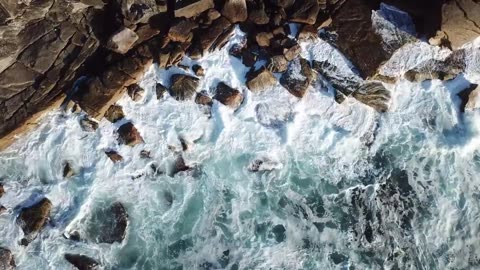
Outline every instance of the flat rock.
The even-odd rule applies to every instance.
[[[132,47],[134,43],[138,40],[138,36],[135,32],[128,28],[124,27],[111,36],[108,42],[107,46],[114,51],[123,54],[127,53]]]
[[[214,7],[214,5],[213,0],[177,0],[175,1],[174,10],[174,16],[177,17],[184,17],[189,18],[194,17],[199,15],[203,12]]]
[[[359,89],[352,93],[353,97],[364,104],[373,108],[379,112],[386,112],[389,107],[390,96],[391,97],[390,93],[380,82],[368,81],[361,85]]]
[[[125,116],[122,107],[114,104],[115,105],[111,105],[105,113],[104,117],[109,121],[112,123],[114,123],[124,118]]]
[[[466,43],[472,41],[480,35],[480,2],[473,0],[451,0],[453,1],[448,1],[443,5],[442,12],[442,22],[440,35],[446,35],[450,44],[453,49],[457,49]]]
[[[214,99],[227,106],[233,109],[237,109],[239,107],[243,100],[243,96],[240,91],[237,90],[227,85],[223,82],[221,82],[217,85],[216,92],[214,98]]]
[[[140,144],[144,142],[142,137],[138,131],[133,124],[134,123],[128,122],[119,127],[117,131],[119,143],[131,146],[136,146],[134,145]]]
[[[93,270],[98,269],[99,263],[95,260],[87,256],[83,255],[75,254],[70,254],[68,253],[64,255],[64,258],[71,264],[75,267],[80,270]]]
[[[32,206],[28,207],[22,209],[17,219],[17,224],[21,227],[24,233],[25,239],[21,241],[26,245],[33,240],[46,223],[49,218],[50,213],[52,206],[51,201],[47,198],[43,198]]]
[[[248,17],[246,1],[244,0],[226,0],[224,5],[221,11],[221,14],[225,17],[232,23],[236,23],[246,21]]]
[[[171,78],[170,94],[177,100],[185,100],[190,99],[196,94],[199,83],[199,79],[191,76],[180,74],[174,74]]]
[[[277,83],[277,80],[273,74],[267,68],[263,67],[262,68],[256,71],[252,70],[251,71],[247,73],[247,80],[246,84],[250,91],[254,92],[258,92],[266,89],[273,86]]]
[[[293,95],[301,99],[305,94],[313,78],[313,73],[311,68],[309,64],[305,59],[301,58],[297,58],[290,63],[286,72],[282,74],[280,80],[280,84],[284,87]]]
[[[14,257],[10,250],[0,247],[0,269],[5,270],[14,270],[16,267]]]

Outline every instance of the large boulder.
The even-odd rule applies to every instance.
[[[315,24],[317,17],[320,8],[317,0],[297,0],[294,5],[293,12],[289,17],[289,20],[292,22],[308,24]]]
[[[174,9],[174,16],[177,17],[184,17],[189,18],[194,17],[199,15],[203,12],[214,7],[214,3],[213,0],[175,0]]]
[[[231,23],[236,23],[246,21],[248,16],[247,9],[246,1],[244,0],[226,0],[224,5],[221,11],[221,14],[228,19]]]
[[[305,94],[313,78],[313,73],[308,61],[303,58],[297,58],[290,63],[288,69],[285,73],[283,73],[280,79],[280,84],[284,87],[293,95],[301,99]]]
[[[466,56],[464,50],[456,50],[443,60],[439,60],[433,59],[425,61],[419,64],[412,69],[407,71],[404,75],[407,80],[415,82],[421,82],[427,80],[437,79],[442,80],[449,80],[455,78],[459,74],[465,70],[466,66]]]
[[[33,240],[46,223],[48,221],[52,205],[51,201],[47,198],[44,198],[39,201],[31,206],[22,209],[17,219],[17,224],[20,226],[24,233],[25,237],[22,241],[22,244],[26,245]]]
[[[0,269],[5,270],[14,270],[16,267],[15,261],[13,255],[10,250],[3,248],[0,247]]]
[[[391,98],[390,92],[384,87],[382,83],[373,81],[367,81],[361,85],[359,89],[352,93],[353,97],[364,104],[371,107],[379,112],[386,112],[389,107],[390,96]]]
[[[113,105],[109,107],[104,116],[106,119],[112,123],[114,123],[124,118],[125,116],[122,107],[118,105]]]
[[[319,61],[313,60],[313,69],[323,76],[330,85],[336,90],[342,93],[343,95],[348,96],[360,87],[363,82],[361,78],[352,74],[345,74],[339,70],[336,66],[327,61]]]
[[[180,100],[184,100],[191,99],[195,94],[199,85],[199,79],[191,76],[180,74],[174,74],[171,78],[171,84],[169,92],[175,99]]]
[[[255,92],[261,91],[273,86],[277,83],[277,81],[275,77],[269,70],[264,67],[256,71],[252,70],[251,71],[247,73],[247,80],[246,84],[250,91]]]
[[[208,52],[214,51],[217,48],[221,48],[225,43],[231,35],[233,30],[233,26],[228,19],[222,16],[215,20],[208,28],[202,29],[198,29],[195,33],[195,38],[194,38],[191,50],[194,50],[190,53],[196,53],[202,55]]]
[[[217,86],[215,94],[214,99],[227,106],[233,109],[237,109],[241,104],[243,100],[243,96],[241,92],[227,85],[223,82],[220,82]]]
[[[71,264],[75,267],[80,270],[93,270],[98,269],[99,263],[95,260],[87,256],[83,255],[75,254],[70,254],[68,253],[64,255],[64,258]]]
[[[128,122],[119,127],[117,131],[119,143],[131,146],[136,146],[134,145],[140,144],[144,142],[142,137],[138,131],[133,124],[134,123]]]
[[[127,211],[123,204],[119,202],[115,202],[107,207],[102,208],[100,207],[95,210],[91,215],[91,219],[88,224],[88,237],[95,241],[95,242],[112,244],[116,242],[121,243],[126,236],[129,219]]]
[[[440,35],[446,35],[450,44],[453,49],[457,49],[466,43],[471,41],[478,37],[480,32],[480,2],[473,0],[452,0],[445,3],[442,8],[442,22]]]
[[[198,26],[193,20],[187,19],[178,19],[173,22],[173,23],[169,30],[168,35],[169,39],[174,42],[185,42],[193,37],[192,30],[198,27]]]

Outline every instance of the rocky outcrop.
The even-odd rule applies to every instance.
[[[23,245],[27,245],[36,238],[36,236],[46,223],[49,218],[50,213],[52,206],[52,204],[49,199],[44,198],[29,207],[22,209],[17,219],[18,226],[20,226],[24,233],[25,238],[21,241]]]
[[[439,37],[445,35],[448,40],[450,46],[454,49],[456,49],[480,36],[480,2],[473,0],[451,0],[446,2],[442,8],[442,21],[441,30],[438,34]]]
[[[0,247],[0,269],[5,270],[14,270],[16,267],[15,261],[13,255],[10,250]]]
[[[95,260],[87,256],[83,255],[75,254],[70,254],[68,253],[64,255],[64,258],[71,264],[79,270],[93,270],[98,269],[99,263]]]
[[[365,104],[373,108],[379,112],[385,112],[389,109],[390,93],[380,82],[368,81],[361,85],[359,89],[352,93],[352,97]]]
[[[293,95],[301,99],[305,94],[313,78],[312,70],[308,62],[303,58],[298,58],[290,62],[288,69],[282,76],[280,79],[280,84],[284,87]]]
[[[227,106],[233,109],[237,109],[241,104],[243,100],[243,96],[241,92],[229,86],[223,82],[221,82],[217,85],[215,94],[214,99]]]
[[[247,80],[246,84],[250,91],[255,92],[261,91],[266,89],[275,85],[277,81],[273,74],[267,69],[264,67],[256,71],[252,70],[248,73],[247,74]]]
[[[144,89],[137,84],[135,83],[136,84],[129,85],[127,88],[127,93],[133,101],[140,101],[143,97],[144,93]]]
[[[119,127],[117,131],[119,143],[124,144],[130,146],[134,146],[138,144],[140,144],[144,142],[142,137],[138,131],[133,124],[134,123],[128,122]]]
[[[169,91],[172,97],[176,99],[181,101],[185,100],[190,99],[194,96],[197,90],[199,83],[199,79],[191,76],[180,74],[174,74],[171,78],[171,85]]]
[[[473,110],[478,108],[478,100],[477,100],[479,96],[480,88],[477,84],[470,84],[469,86],[457,94],[461,101],[459,109],[462,113],[466,111],[467,110]]]
[[[119,30],[114,34],[111,36],[107,44],[108,47],[112,50],[121,54],[124,54],[128,52],[133,46],[138,39],[139,38],[137,34],[129,28],[123,27],[123,28]]]

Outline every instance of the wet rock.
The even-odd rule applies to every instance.
[[[168,92],[168,89],[163,85],[159,83],[157,83],[155,87],[156,96],[157,100],[158,100],[162,99],[167,92]]]
[[[64,164],[63,171],[63,176],[64,178],[68,178],[72,177],[75,173],[69,162],[65,162]]]
[[[292,6],[295,2],[295,0],[272,0],[272,4],[273,4],[279,7],[286,9]]]
[[[282,76],[280,79],[280,84],[284,87],[293,95],[301,99],[305,94],[313,78],[313,74],[309,64],[305,59],[301,58],[297,58],[289,64],[288,69]]]
[[[5,194],[5,190],[3,184],[0,183],[0,198]]]
[[[182,20],[176,20],[172,25],[169,30],[168,35],[169,39],[174,42],[185,42],[193,37],[192,30],[198,27],[198,25],[192,20],[184,19],[180,19]]]
[[[255,37],[257,44],[261,47],[266,47],[270,46],[270,40],[274,37],[273,33],[269,32],[258,32]]]
[[[453,52],[444,60],[429,60],[421,63],[414,68],[406,72],[403,76],[408,80],[414,82],[421,82],[427,80],[437,79],[442,80],[450,80],[454,78],[459,74],[465,70],[466,63],[466,56],[464,50],[458,50]]]
[[[338,265],[348,260],[348,256],[347,258],[345,255],[335,252],[330,254],[329,253],[329,258],[334,264]]]
[[[197,93],[195,100],[195,104],[196,103],[200,105],[202,105],[211,106],[213,103],[212,98],[207,95],[206,93],[202,92],[198,93]]]
[[[96,121],[92,120],[87,117],[85,117],[80,120],[80,124],[83,130],[87,132],[93,132],[98,128],[98,124]]]
[[[0,215],[6,212],[7,210],[7,208],[2,205],[0,205]]]
[[[271,159],[267,157],[263,157],[261,158],[256,159],[248,166],[248,170],[252,172],[269,171],[270,171],[281,168],[282,165],[278,162]]]
[[[272,233],[274,234],[275,240],[279,243],[283,242],[286,238],[286,231],[285,227],[281,224],[277,224],[279,225],[275,225],[272,229]]]
[[[127,87],[127,93],[133,101],[137,102],[141,100],[143,97],[145,90],[142,88],[137,84],[133,84]]]
[[[92,217],[93,219],[92,224],[97,224],[94,233],[95,240],[101,243],[107,243],[112,244],[116,242],[121,243],[124,239],[126,235],[129,217],[126,209],[121,202],[116,202],[106,208],[97,209]]]
[[[452,48],[456,49],[478,37],[480,32],[480,2],[473,0],[452,0],[445,3],[442,8],[442,22],[440,35],[447,36]]]
[[[191,76],[180,74],[174,74],[171,78],[171,83],[170,92],[171,96],[178,100],[185,100],[190,99],[196,94],[199,83],[199,79]]]
[[[255,92],[261,91],[266,89],[275,85],[277,81],[273,74],[267,69],[264,67],[256,71],[252,70],[246,74],[247,80],[246,84],[250,91]]]
[[[187,171],[191,169],[191,167],[186,165],[185,161],[181,155],[179,156],[178,156],[173,165],[171,172],[171,176],[173,176],[180,172],[185,171]]]
[[[127,53],[132,47],[135,42],[137,41],[138,37],[136,33],[130,29],[125,27],[124,27],[117,32],[111,36],[107,44],[108,47],[114,51],[123,54]]]
[[[194,65],[193,64],[192,69],[196,76],[203,76],[205,75],[205,71],[204,71],[203,67],[202,67],[199,65]]]
[[[150,159],[151,157],[151,152],[146,150],[142,150],[140,153],[140,157],[143,159]]]
[[[218,48],[221,48],[226,42],[233,32],[233,25],[226,18],[222,16],[214,21],[209,27],[198,32],[197,33],[192,45],[192,47],[199,51],[201,55],[205,54],[207,52],[211,52]]]
[[[114,123],[124,118],[125,116],[122,107],[118,105],[113,105],[109,107],[104,116],[106,119],[112,123]]]
[[[480,89],[477,84],[470,84],[468,87],[457,94],[461,101],[460,106],[460,112],[465,112],[466,107],[467,109],[467,104],[469,105],[468,108],[469,109],[475,108],[476,103],[475,105],[476,98]]]
[[[249,12],[248,17],[248,21],[258,25],[264,25],[269,23],[270,19],[268,15],[265,10],[265,4],[263,0],[248,0],[247,3],[247,8]]]
[[[289,19],[292,23],[293,22],[308,24],[315,24],[317,17],[317,15],[320,9],[319,5],[317,0],[297,0],[296,2],[295,0],[294,9],[293,7],[294,12],[290,15]]]
[[[288,61],[284,55],[275,55],[269,59],[268,66],[267,66],[270,71],[276,73],[282,73],[286,71],[288,67]]]
[[[214,5],[213,0],[175,0],[174,11],[174,16],[177,17],[184,17],[189,18],[194,17],[199,15],[203,12],[214,7]]]
[[[138,131],[135,127],[131,122],[128,122],[119,127],[117,131],[118,135],[119,143],[124,144],[131,146],[136,146],[134,145],[140,144],[144,142],[143,139]]]
[[[468,101],[465,106],[465,110],[468,111],[475,110],[480,108],[480,86],[478,86],[470,92],[468,96]]]
[[[221,14],[228,19],[231,23],[236,23],[246,21],[248,16],[247,9],[246,1],[244,0],[226,0],[222,10],[221,9]]]
[[[379,82],[373,82],[367,81],[361,85],[359,89],[353,92],[352,96],[359,101],[373,108],[379,112],[385,112],[388,110],[390,98],[390,92]]]
[[[342,94],[348,96],[360,87],[363,82],[363,80],[357,76],[350,74],[345,74],[340,71],[337,67],[330,63],[326,61],[319,61],[313,60],[313,69],[323,76],[327,80],[329,84]]]
[[[84,255],[74,254],[70,254],[68,253],[64,255],[64,257],[67,261],[78,269],[81,270],[94,270],[98,268],[99,264],[97,261],[91,258]]]
[[[38,233],[46,223],[49,218],[50,213],[52,206],[51,201],[47,198],[43,198],[32,206],[28,207],[22,209],[17,219],[17,223],[22,229],[24,233],[25,237],[22,241],[22,244],[28,245],[28,243],[35,239],[35,238]]]
[[[0,269],[5,270],[14,270],[16,267],[15,261],[13,255],[10,250],[0,247]]]
[[[115,163],[123,161],[123,157],[117,152],[113,150],[109,150],[111,151],[106,151],[105,154]]]
[[[221,82],[217,85],[216,92],[214,98],[214,99],[227,106],[233,109],[237,109],[239,107],[243,100],[243,96],[240,91],[237,90],[232,88],[224,83],[225,82]]]

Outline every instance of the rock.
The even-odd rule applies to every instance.
[[[114,123],[124,118],[125,116],[122,107],[118,105],[113,105],[109,107],[104,116],[106,119],[112,123]]]
[[[449,80],[455,78],[459,74],[465,70],[466,64],[466,56],[464,50],[456,50],[449,55],[445,60],[428,60],[419,64],[413,69],[406,72],[404,76],[407,80],[415,82],[421,82],[427,80],[437,79],[444,80]]]
[[[117,131],[119,143],[128,145],[129,146],[134,146],[138,144],[140,144],[144,142],[142,137],[138,131],[135,127],[131,122],[128,122],[119,127]]]
[[[214,99],[227,106],[233,109],[237,109],[241,104],[243,100],[243,96],[240,91],[234,89],[222,82],[221,82],[217,85],[216,92],[214,98]]]
[[[265,5],[263,0],[248,0],[247,3],[247,7],[249,12],[248,17],[248,21],[258,25],[264,25],[269,23],[270,19],[265,10]]]
[[[221,14],[229,20],[232,24],[235,23],[246,21],[248,16],[247,9],[246,1],[244,0],[226,0],[222,10],[221,9]]]
[[[364,104],[373,108],[379,112],[385,112],[388,110],[390,98],[390,93],[380,82],[368,81],[361,85],[359,89],[352,93],[353,97]]]
[[[196,76],[203,76],[205,75],[205,71],[204,71],[203,67],[202,67],[199,65],[193,65],[192,69],[194,72]]]
[[[150,151],[144,150],[143,149],[140,153],[140,157],[143,159],[149,159],[151,158],[151,154]]]
[[[175,0],[174,9],[174,16],[177,17],[184,17],[189,18],[197,16],[203,12],[209,9],[214,8],[214,5],[213,0]]]
[[[278,162],[274,161],[267,157],[263,157],[261,158],[256,159],[248,166],[248,170],[252,172],[267,171],[272,171],[272,170],[281,168],[282,164]]]
[[[84,255],[74,254],[68,254],[68,253],[64,255],[64,257],[67,261],[78,269],[81,270],[95,270],[99,264],[97,261],[91,258]]]
[[[213,103],[212,98],[211,98],[205,93],[201,92],[196,94],[195,103],[200,104],[198,105],[202,105],[211,106]]]
[[[15,261],[13,255],[10,250],[0,247],[0,269],[5,270],[14,270],[16,267]]]
[[[111,150],[110,151],[106,151],[105,154],[115,163],[123,161],[123,157],[115,151]]]
[[[173,165],[171,176],[173,176],[180,172],[185,171],[187,171],[191,169],[192,168],[186,165],[184,160],[182,156],[180,156],[182,155],[178,156],[174,164]]]
[[[352,74],[345,74],[340,71],[337,67],[330,63],[326,61],[319,61],[313,60],[313,69],[323,76],[330,85],[338,91],[345,96],[348,96],[360,87],[363,82],[363,80],[357,76],[355,76]]]
[[[185,42],[193,37],[192,30],[198,27],[198,26],[193,20],[185,19],[178,19],[180,20],[175,20],[171,27],[170,28],[168,35],[169,39],[174,42]]]
[[[116,242],[121,243],[124,239],[126,235],[129,220],[128,222],[129,217],[126,209],[121,202],[116,202],[106,208],[97,209],[95,213],[92,216],[92,225],[96,228],[91,228],[94,235],[92,235],[98,243],[107,243],[112,244]]]
[[[1,205],[0,206],[0,215],[6,212],[7,211],[6,207],[5,207]]]
[[[199,79],[191,76],[180,74],[175,74],[171,76],[171,81],[170,92],[171,96],[178,100],[184,100],[191,99],[195,94],[197,90],[199,83]]]
[[[210,9],[200,15],[199,18],[198,22],[201,24],[206,25],[211,25],[214,20],[218,19],[221,15],[216,9]]]
[[[157,100],[159,100],[163,98],[166,92],[167,94],[168,90],[164,85],[163,85],[159,83],[157,83],[155,88]]]
[[[69,162],[65,162],[63,170],[63,177],[65,178],[69,178],[76,174],[75,173]]]
[[[220,17],[211,24],[208,28],[204,29],[200,32],[196,32],[196,38],[192,41],[193,45],[192,46],[202,54],[202,55],[207,52],[212,51],[223,46],[225,42],[232,33],[233,29],[233,25],[224,17]]]
[[[249,67],[253,67],[255,64],[257,60],[257,55],[245,48],[244,48],[241,53],[241,56],[242,62],[245,66]]]
[[[0,198],[5,194],[5,190],[3,185],[1,183],[0,185]]]
[[[270,41],[274,36],[272,33],[268,32],[260,32],[255,35],[256,40],[257,44],[261,47],[266,47],[270,46]]]
[[[285,227],[281,224],[278,224],[272,228],[272,233],[274,234],[275,240],[279,243],[283,242],[286,238],[286,231]]]
[[[477,100],[478,94],[480,91],[480,86],[479,88],[477,84],[470,84],[468,87],[457,94],[461,101],[460,106],[460,112],[464,113],[466,109],[468,110],[472,110],[477,108],[478,106]]]
[[[315,24],[317,17],[317,15],[320,9],[319,5],[317,0],[296,0],[294,5],[293,12],[289,17],[289,21],[298,23],[311,24]]]
[[[133,84],[127,87],[127,93],[133,101],[137,102],[141,100],[144,94],[144,89],[142,88],[137,84]]]
[[[49,218],[50,213],[52,206],[51,200],[44,198],[31,206],[22,209],[17,219],[17,224],[20,226],[24,233],[25,237],[22,241],[22,244],[26,245],[30,242],[35,239],[38,233],[46,223]]]
[[[478,37],[480,32],[480,2],[473,0],[452,0],[445,3],[442,8],[442,16],[441,31],[440,35],[446,35],[450,44],[453,49],[457,49],[466,43],[471,41]]]
[[[108,42],[107,46],[112,50],[121,54],[125,54],[126,53],[132,48],[133,44],[137,41],[138,37],[138,36],[135,32],[128,28],[124,27],[111,36]]]
[[[269,70],[264,67],[256,71],[252,70],[248,72],[246,76],[247,80],[246,84],[250,91],[254,92],[258,92],[266,89],[275,85],[277,81],[275,77]]]
[[[285,56],[283,55],[275,55],[269,59],[268,66],[267,66],[270,71],[276,73],[282,73],[286,71],[288,67],[288,62]]]
[[[297,58],[290,63],[286,72],[282,74],[280,80],[280,84],[284,87],[293,95],[301,99],[305,94],[313,78],[313,74],[309,64],[305,59],[301,58]]]
[[[85,117],[80,120],[80,124],[83,130],[87,132],[94,132],[98,127],[98,123],[93,120],[92,120],[87,117]]]

